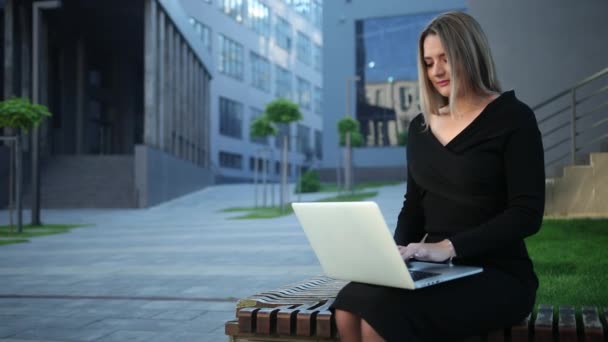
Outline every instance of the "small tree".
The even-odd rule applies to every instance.
[[[303,118],[298,106],[298,105],[287,99],[279,98],[269,103],[266,107],[264,115],[266,116],[271,123],[279,124],[288,126],[293,122],[301,120]],[[281,183],[280,196],[281,210],[284,210],[287,197],[287,149],[289,142],[289,134],[282,136],[282,138],[281,177]]]
[[[345,146],[346,148],[344,168],[345,188],[348,192],[352,189],[352,147],[359,147],[363,145],[363,138],[359,130],[359,122],[350,116],[346,116],[338,121],[339,142],[341,146]]]
[[[15,169],[16,177],[15,184],[17,208],[17,226],[18,232],[22,233],[22,209],[21,186],[21,156],[20,137],[22,131],[28,131],[39,124],[45,117],[50,117],[51,115],[46,106],[32,103],[28,98],[13,97],[4,101],[0,101],[0,128],[10,128],[14,131],[15,147]],[[9,215],[12,224],[12,206]],[[12,190],[12,178],[10,184]]]
[[[251,123],[250,128],[250,133],[252,137],[257,137],[266,138],[269,136],[275,136],[277,133],[277,128],[271,123],[269,119],[266,115],[263,115],[258,117]],[[263,206],[266,207],[266,196],[267,190],[266,183],[267,167],[266,162],[263,162],[263,202]],[[258,200],[257,189],[257,176],[258,168],[257,157],[256,157],[254,178],[255,196],[255,206],[257,207]],[[274,206],[274,187],[272,187],[272,201]]]
[[[51,114],[46,106],[32,103],[26,98],[13,97],[4,101],[0,101],[0,128],[11,128],[26,131],[38,125],[44,117],[51,117]]]

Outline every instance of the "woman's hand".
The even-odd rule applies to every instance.
[[[406,246],[398,246],[400,254],[404,260],[408,260],[414,258],[417,260],[423,261],[442,262],[456,256],[455,251],[451,243],[447,238],[437,243],[411,243]]]

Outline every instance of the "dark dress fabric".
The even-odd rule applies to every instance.
[[[425,125],[423,117],[419,115],[410,123],[408,141],[408,173],[405,200],[399,216],[394,238],[399,245],[418,242],[428,233],[427,242],[437,242],[449,237],[457,254],[454,263],[485,267],[480,274],[413,291],[358,283],[349,283],[338,295],[333,307],[357,314],[368,322],[388,341],[447,341],[506,327],[518,322],[533,309],[538,282],[523,239],[537,232],[542,222],[545,196],[545,179],[542,140],[534,114],[530,108],[516,98],[513,90],[502,94],[488,105],[467,127],[446,145],[442,145]]]

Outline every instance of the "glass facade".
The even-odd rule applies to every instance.
[[[405,134],[411,119],[420,113],[416,54],[418,35],[424,27],[437,13],[375,18],[355,21],[356,39],[356,75],[361,79],[356,83],[356,116],[359,121],[365,146],[394,146],[399,144],[399,135]]]
[[[218,67],[219,71],[238,80],[243,80],[244,74],[244,50],[242,45],[220,34],[219,37],[219,63]]]
[[[266,92],[270,92],[270,62],[265,58],[253,52],[250,53],[251,77],[251,83],[254,87]]]
[[[236,21],[240,23],[244,22],[245,16],[245,10],[246,6],[245,4],[245,0],[221,0],[221,3],[220,3],[222,11],[227,15],[231,17]]]
[[[307,80],[297,77],[298,104],[299,104],[301,108],[309,110],[311,107],[311,101],[312,97],[311,84]]]
[[[291,51],[292,43],[292,39],[291,26],[287,20],[279,16],[276,16],[275,33],[275,39],[276,45],[287,51]]]
[[[309,37],[305,34],[299,31],[297,33],[297,59],[301,62],[306,65],[311,65],[311,42]]]
[[[195,31],[202,41],[205,47],[209,51],[213,50],[212,49],[212,33],[211,28],[204,24],[192,17],[188,20],[193,27]]]
[[[322,47],[319,45],[315,43],[314,45],[313,43],[313,66],[316,71],[322,72]]]
[[[269,39],[270,35],[271,19],[269,6],[267,6],[259,0],[249,0],[248,7],[248,13],[250,26],[255,32]]]
[[[243,111],[243,105],[239,102],[224,97],[220,97],[219,105],[220,113],[220,134],[237,139],[242,139],[243,133],[242,135]]]
[[[291,72],[286,69],[279,66],[275,64],[275,96],[280,98],[284,98],[291,99],[292,93],[292,79]]]
[[[302,124],[298,124],[297,127],[297,142],[296,149],[298,153],[300,153],[305,154],[310,152],[310,128]]]
[[[313,100],[313,113],[321,115],[322,113],[322,89],[319,87],[314,87]]]
[[[220,167],[241,170],[243,166],[243,158],[241,154],[232,153],[223,151],[219,151],[219,161]]]

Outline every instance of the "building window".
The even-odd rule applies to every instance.
[[[297,128],[297,140],[296,149],[298,153],[307,154],[310,149],[310,128],[298,123]]]
[[[322,132],[317,130],[316,129],[314,133],[315,135],[315,155],[317,159],[321,160],[323,155],[322,150]]]
[[[219,71],[238,80],[243,80],[244,74],[244,54],[242,45],[220,34],[219,37],[219,54],[220,61],[218,67]]]
[[[314,93],[313,110],[315,114],[317,114],[321,115],[322,113],[322,89],[319,87],[314,87]]]
[[[253,52],[250,53],[251,69],[252,73],[251,84],[255,87],[266,92],[270,92],[270,62],[265,58]]]
[[[250,26],[254,31],[263,36],[269,39],[270,35],[270,8],[258,0],[249,0],[248,10]]]
[[[291,3],[295,11],[300,14],[304,17],[308,19],[311,19],[311,6],[312,0],[291,0]]]
[[[250,118],[250,127],[254,120],[262,116],[263,116],[263,111],[259,109],[252,107],[250,109],[251,114]],[[264,145],[268,145],[268,137],[254,137],[251,133],[251,128],[249,128],[250,130],[250,141],[256,143]]]
[[[311,42],[308,36],[298,30],[297,35],[297,59],[306,65],[311,65]]]
[[[313,65],[314,69],[320,72],[322,71],[322,48],[319,44],[314,44],[313,47]]]
[[[311,18],[313,25],[314,25],[320,30],[322,30],[322,5],[321,0],[312,0]]]
[[[241,170],[242,168],[243,159],[242,155],[223,151],[219,151],[219,159],[220,167],[235,169]]]
[[[311,107],[311,87],[310,83],[306,80],[299,77],[297,79],[298,104],[304,109],[310,109]]]
[[[209,51],[213,50],[212,49],[212,33],[211,28],[192,17],[191,16],[189,21],[192,26],[199,37],[202,41],[205,47]]]
[[[243,22],[245,14],[245,0],[222,0],[220,4],[222,11],[227,15],[231,17],[238,22],[241,23]]]
[[[291,26],[288,21],[278,15],[276,18],[275,31],[275,40],[277,45],[287,51],[291,51],[291,44],[292,40],[291,35]]]
[[[233,138],[242,139],[243,104],[220,96],[220,134]]]
[[[291,72],[286,69],[279,66],[275,64],[275,96],[280,98],[284,98],[291,99],[292,93],[292,79]]]

